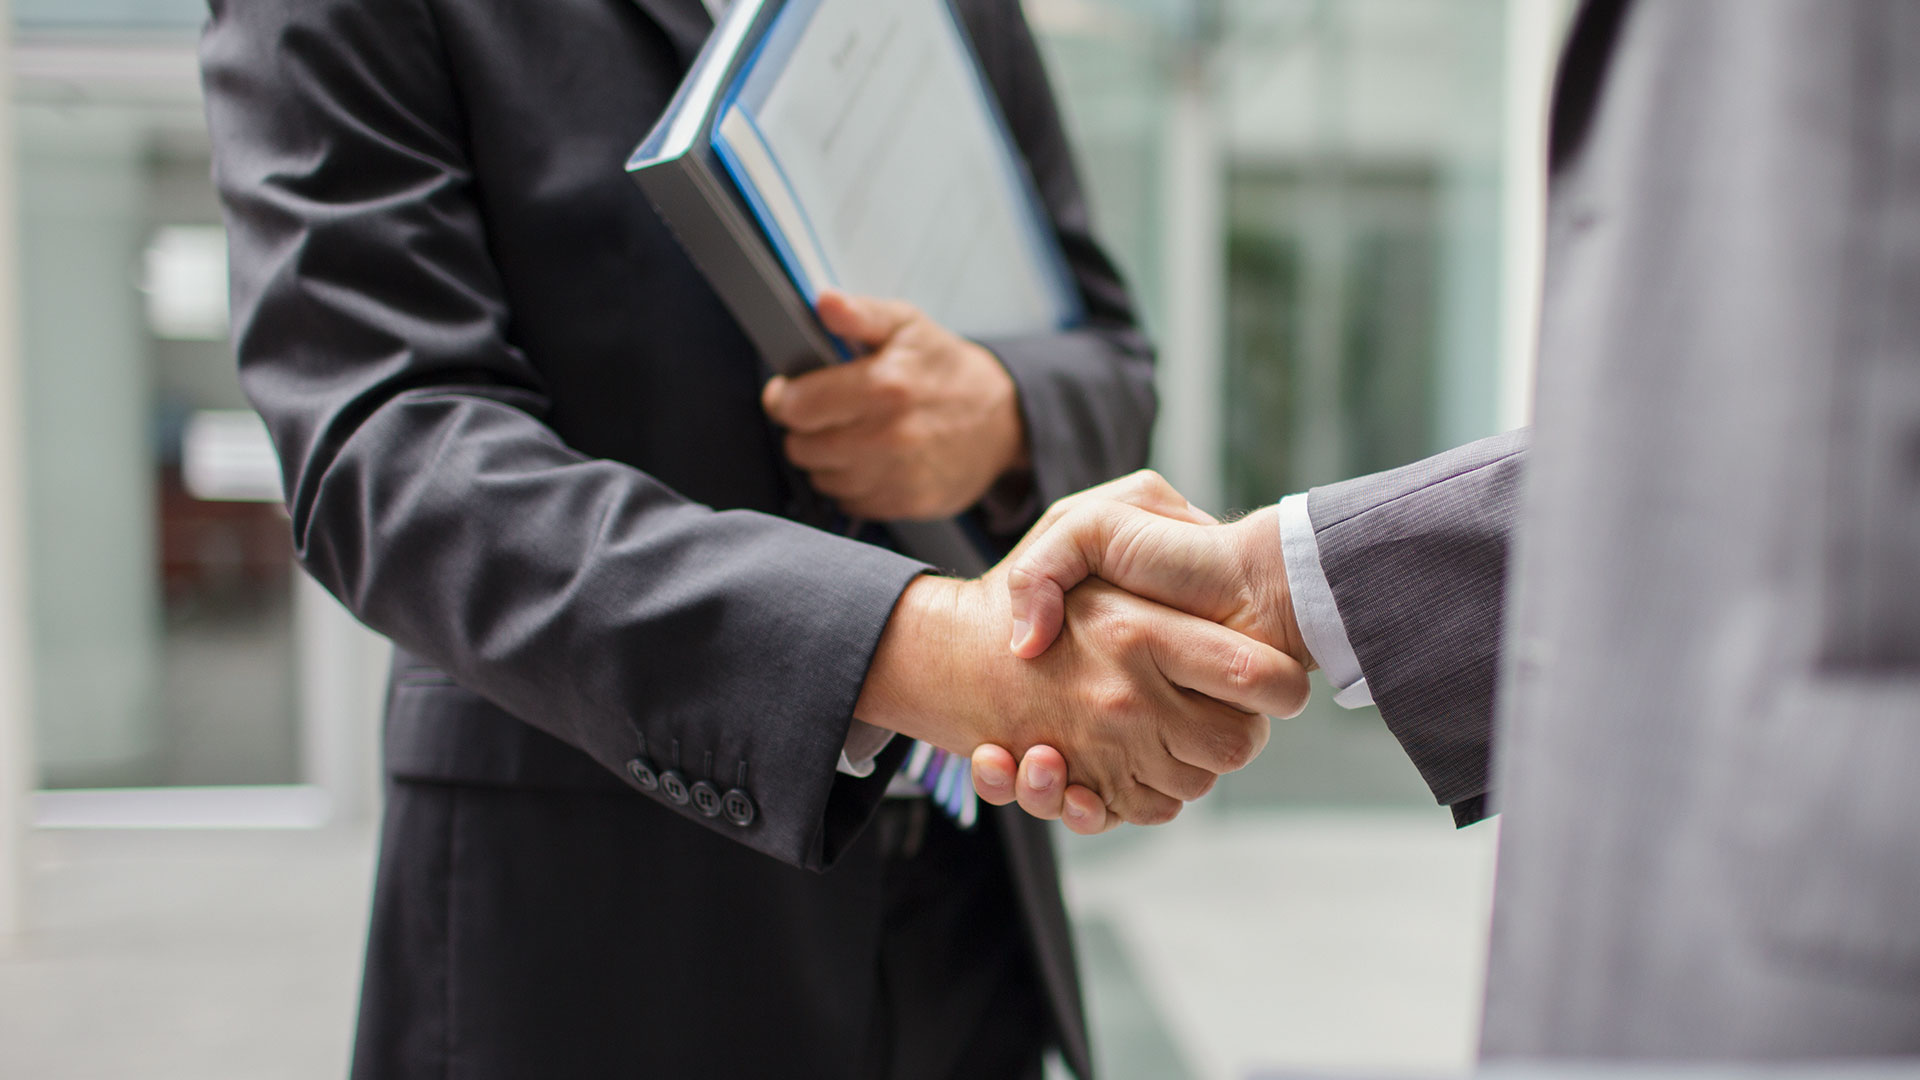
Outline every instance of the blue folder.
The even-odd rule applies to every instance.
[[[871,292],[856,273],[849,281],[834,266],[833,238],[816,231],[818,212],[778,167],[751,169],[738,142],[721,135],[722,120],[733,110],[746,120],[762,151],[782,137],[760,127],[795,55],[807,55],[809,33],[859,7],[862,18],[911,14],[922,32],[933,26],[927,11],[936,11],[947,42],[964,61],[966,94],[941,100],[944,108],[977,110],[971,122],[989,124],[994,134],[977,165],[1004,211],[996,221],[1034,287],[1015,296],[1027,307],[1019,333],[1038,333],[1078,324],[1084,314],[1059,243],[962,29],[945,0],[733,0],[656,124],[628,161],[627,169],[755,347],[770,372],[794,375],[845,357],[849,352],[822,329],[813,310],[814,299],[828,286]],[[973,575],[988,568],[977,530],[960,520],[888,523],[904,551],[946,570]],[[912,302],[941,319],[939,298],[887,293]],[[947,323],[956,332],[978,336],[974,327]],[[774,207],[783,198],[790,205],[783,217]],[[886,58],[880,42],[870,55]],[[851,95],[856,108],[870,100]],[[961,194],[980,194],[975,184]]]

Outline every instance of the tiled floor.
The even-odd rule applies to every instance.
[[[368,831],[43,832],[32,838],[31,932],[0,955],[0,1078],[29,1080],[337,1080],[345,1074],[371,865]]]
[[[1492,835],[1488,826],[1456,834],[1437,811],[1192,813],[1164,830],[1065,842],[1101,1063],[1109,1080],[1239,1080],[1257,1069],[1318,1066],[1440,1073],[1465,1063],[1471,1046]],[[44,832],[33,838],[35,931],[0,959],[0,1075],[12,1080],[317,1080],[344,1076],[370,869],[370,834],[363,829],[277,832]]]
[[[1173,1055],[1192,1080],[1239,1080],[1260,1071],[1319,1069],[1387,1075],[1438,1076],[1464,1071],[1471,1061],[1477,1025],[1493,852],[1493,825],[1456,832],[1437,811],[1364,813],[1278,811],[1209,817],[1191,811],[1167,828],[1126,837],[1111,851],[1080,852],[1068,838],[1070,901],[1089,941],[1090,1000],[1107,1076],[1125,1078],[1171,1075],[1134,1064]],[[1131,979],[1104,970],[1103,951],[1123,954]],[[1139,997],[1150,1003],[1156,1024],[1141,1024]]]

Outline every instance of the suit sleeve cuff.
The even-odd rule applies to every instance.
[[[1320,561],[1318,545],[1308,510],[1308,497],[1306,492],[1288,496],[1279,503],[1278,516],[1285,569],[1290,596],[1304,644],[1336,690],[1335,703],[1349,709],[1372,705],[1373,700]]]

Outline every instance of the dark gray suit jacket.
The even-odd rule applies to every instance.
[[[710,28],[699,0],[218,0],[202,51],[218,181],[231,229],[234,326],[245,388],[269,426],[282,461],[298,557],[316,579],[399,647],[387,721],[387,768],[400,779],[621,791],[635,755],[750,794],[759,812],[745,827],[642,790],[661,807],[662,849],[630,852],[636,866],[684,849],[675,818],[798,867],[827,868],[845,850],[881,797],[898,745],[868,781],[834,773],[870,657],[897,595],[922,565],[788,518],[807,507],[757,402],[763,375],[747,342],[622,169]],[[1152,416],[1151,357],[1118,277],[1097,247],[1044,70],[1016,0],[959,0],[958,7],[1056,227],[1091,318],[1083,331],[989,344],[1016,380],[1043,500],[1141,466]],[[1086,1065],[1071,957],[1045,830],[1008,813],[1001,827],[1071,1060]],[[784,917],[758,908],[775,891],[742,888],[727,910],[682,912],[689,927]]]
[[[1489,1057],[1780,1058],[1920,1053],[1920,6],[1903,0],[1595,0],[1582,8],[1563,62],[1553,114],[1548,260],[1535,431],[1486,441],[1394,473],[1313,491],[1309,505],[1328,579],[1377,703],[1441,799],[1470,821],[1491,789],[1504,813],[1484,1044]]]

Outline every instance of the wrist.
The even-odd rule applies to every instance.
[[[854,710],[855,716],[864,722],[952,750],[973,748],[969,733],[978,723],[969,704],[977,695],[977,678],[967,674],[980,666],[969,662],[989,635],[983,633],[986,616],[981,610],[981,584],[922,574],[902,592],[883,631]]]
[[[968,341],[966,347],[977,351],[978,357],[986,362],[983,370],[990,370],[995,384],[992,398],[994,441],[999,468],[995,474],[997,478],[1003,479],[1030,469],[1032,463],[1029,437],[1021,409],[1017,382],[998,355],[979,343]]]
[[[1279,529],[1274,519],[1275,510],[1270,507],[1253,513],[1227,527],[1234,535],[1234,545],[1254,628],[1271,644],[1299,662],[1310,672],[1318,666],[1305,644],[1293,605]]]
[[[954,605],[950,592],[958,582],[924,574],[911,581],[899,597],[884,627],[855,706],[855,716],[870,724],[906,733],[899,725],[907,712],[906,703],[926,696],[921,685],[929,675],[928,664],[936,658],[940,649],[928,649],[930,635],[940,634],[939,612]]]

